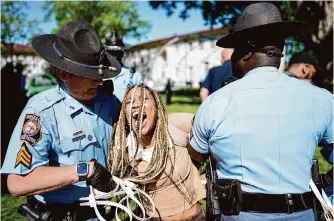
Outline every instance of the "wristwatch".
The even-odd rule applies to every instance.
[[[76,171],[75,171],[79,178],[79,181],[82,181],[87,179],[88,172],[89,170],[89,166],[88,162],[84,162],[80,161],[76,164]]]

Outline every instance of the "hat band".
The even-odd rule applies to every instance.
[[[66,57],[62,55],[58,49],[57,50],[56,46],[54,42],[53,47],[54,49],[57,54],[60,58],[64,59],[64,60],[77,65],[85,68],[94,69],[99,69],[99,75],[103,75],[103,69],[109,69],[111,71],[117,71],[117,68],[113,66],[106,66],[102,64],[98,65],[88,65],[81,63],[77,62]]]
[[[284,55],[281,53],[277,53],[271,50],[264,49],[260,49],[259,52],[267,54],[268,57],[273,57],[282,58]]]
[[[104,45],[105,49],[109,50],[118,51],[124,51],[124,49],[122,47],[118,46],[112,46]]]

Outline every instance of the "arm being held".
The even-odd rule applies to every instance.
[[[190,137],[191,139],[193,133],[192,130],[192,122],[194,118],[195,115],[191,113],[172,113],[168,115],[168,120],[175,126],[179,129],[187,134],[189,134],[189,136],[187,136],[187,144],[186,146],[188,150],[188,152],[192,159],[195,163],[200,164],[205,160],[207,156],[194,150],[190,144]]]
[[[193,113],[179,112],[176,112],[168,114],[168,119],[170,122],[171,123],[179,129],[186,133],[189,133],[191,130],[192,125],[192,121],[194,117],[194,115]]]

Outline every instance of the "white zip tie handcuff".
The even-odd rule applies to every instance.
[[[310,181],[310,186],[313,192],[319,201],[324,211],[323,214],[326,221],[333,221],[334,219],[334,208],[327,196],[323,189],[321,189],[322,194],[321,195],[318,189],[312,179]]]
[[[137,185],[130,181],[124,180],[112,175],[112,179],[116,184],[115,189],[107,193],[99,191],[90,186],[90,193],[88,197],[83,197],[78,200],[83,201],[89,201],[80,203],[80,206],[88,206],[93,207],[98,219],[101,221],[105,221],[106,220],[102,217],[97,208],[97,205],[104,205],[109,206],[116,207],[115,213],[115,217],[117,221],[121,221],[118,215],[118,209],[123,210],[129,217],[130,221],[132,221],[133,216],[136,220],[143,221],[150,220],[154,216],[155,212],[155,205],[151,197],[146,193],[137,187]],[[146,216],[145,210],[142,204],[135,196],[140,194],[144,195],[149,201],[152,206],[152,211],[153,211],[151,216],[147,217]],[[130,203],[129,199],[132,199],[138,206],[141,210],[142,213],[142,217],[138,217],[131,211],[130,207]],[[112,197],[125,195],[118,203],[109,201]],[[123,201],[127,201],[127,206],[122,205]]]

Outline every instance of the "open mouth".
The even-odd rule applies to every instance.
[[[136,111],[132,113],[133,124],[134,124],[133,126],[137,125],[138,122],[140,118],[138,111]],[[147,121],[147,115],[145,111],[143,113],[142,123],[142,127],[144,127],[146,125]]]

